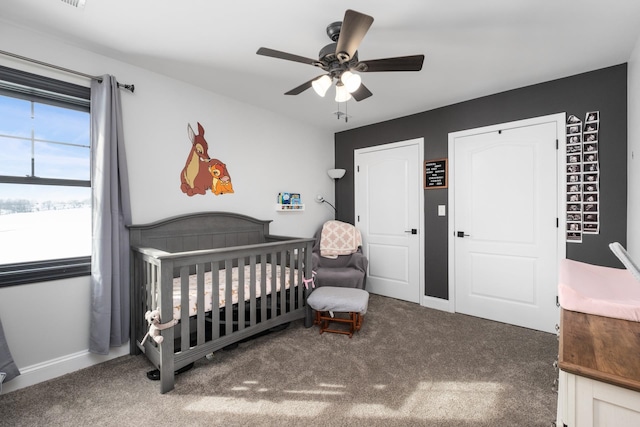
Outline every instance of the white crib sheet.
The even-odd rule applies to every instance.
[[[182,306],[181,295],[181,280],[179,277],[174,279],[173,284],[173,313],[174,319],[180,320]],[[189,316],[194,316],[197,312],[197,275],[189,275]],[[208,312],[212,310],[212,273],[207,271],[204,275],[204,311]],[[226,287],[226,272],[224,269],[219,271],[219,307],[225,307]],[[238,267],[234,267],[232,275],[232,304],[238,303],[238,287],[239,276]],[[249,300],[251,296],[250,291],[250,265],[244,267],[244,297],[245,301]],[[272,290],[271,277],[272,279],[272,268],[271,264],[266,264],[266,293],[270,294]],[[258,263],[255,268],[256,272],[256,298],[261,297],[261,267]],[[276,265],[276,284],[275,288],[276,292],[280,291],[281,283],[280,276],[282,268],[280,265]],[[285,267],[285,289],[289,289],[290,285],[290,271],[289,267]],[[294,277],[297,277],[297,271],[294,270]]]

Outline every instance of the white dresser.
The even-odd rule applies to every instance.
[[[558,365],[559,369],[557,427],[605,427],[640,427],[640,323],[575,312],[561,309],[561,317]]]

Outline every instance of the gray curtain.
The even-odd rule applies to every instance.
[[[128,183],[127,164],[124,146],[120,98],[120,94],[115,76],[104,75],[102,82],[92,81],[91,88],[91,168],[92,190],[92,255],[90,337],[89,351],[98,354],[109,354],[109,347],[122,345],[128,342],[129,336],[130,297],[129,292],[129,238],[126,226],[131,224],[131,213]]]
[[[21,374],[14,362],[5,337],[4,332],[2,325],[1,318],[0,321],[0,371],[6,374],[5,382],[7,382]],[[1,391],[1,385],[0,388]]]

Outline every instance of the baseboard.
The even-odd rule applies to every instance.
[[[91,353],[87,350],[71,354],[19,369],[21,374],[9,382],[3,384],[2,391],[3,394],[40,383],[67,374],[119,357],[129,354],[129,346],[127,344],[120,347],[114,347],[110,349],[109,355],[99,355]]]
[[[454,309],[450,300],[443,299],[429,296],[423,296],[421,305],[425,307],[453,313]]]

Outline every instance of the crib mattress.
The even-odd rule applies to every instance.
[[[195,316],[197,312],[198,301],[197,300],[197,275],[189,275],[189,297],[188,308],[189,316]],[[173,315],[174,319],[179,320],[181,315],[182,306],[181,293],[181,278],[175,278],[173,282]],[[212,298],[212,273],[208,272],[204,274],[204,312],[211,312],[213,303]],[[219,284],[218,295],[220,308],[226,306],[226,270],[219,270]],[[239,295],[239,271],[238,267],[233,267],[232,278],[232,304],[238,303]],[[247,302],[250,298],[251,280],[250,276],[251,266],[244,266],[244,298]],[[272,294],[272,264],[266,264],[266,295]],[[260,285],[262,272],[260,265],[256,265],[255,278],[256,298],[260,297],[262,290]],[[281,285],[281,281],[280,276],[282,268],[280,265],[276,265],[276,277],[275,292],[280,291]],[[290,268],[285,266],[284,270],[285,278],[284,285],[285,289],[289,289],[290,285]],[[297,273],[294,269],[294,278]]]

